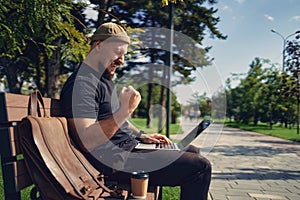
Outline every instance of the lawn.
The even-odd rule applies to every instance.
[[[264,123],[259,123],[259,124],[255,126],[252,124],[246,125],[234,122],[226,122],[225,125],[233,127],[238,128],[245,130],[256,132],[263,134],[277,137],[289,140],[294,141],[300,142],[300,134],[297,134],[297,129],[295,126],[286,128],[285,127],[278,124],[273,125],[271,130],[268,124]]]
[[[129,121],[135,126],[139,129],[145,131],[147,133],[157,133],[158,131],[158,118],[154,118],[152,121],[152,128],[147,128],[146,123],[146,119],[144,118],[131,118]],[[181,128],[179,123],[175,124],[171,124],[170,127],[170,134],[182,134],[183,132]],[[166,129],[163,129],[162,132],[162,134],[165,134]]]

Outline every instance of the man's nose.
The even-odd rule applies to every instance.
[[[122,56],[118,57],[115,61],[115,64],[119,65],[123,65],[125,63],[125,59],[124,56]]]

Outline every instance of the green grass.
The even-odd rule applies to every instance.
[[[179,200],[180,198],[180,187],[178,186],[176,187],[163,187],[163,196],[162,196],[163,198],[161,199],[166,200]]]
[[[129,121],[135,126],[139,129],[140,129],[146,132],[147,133],[157,133],[158,131],[158,118],[155,118],[153,119],[152,128],[147,128],[146,123],[146,119],[144,118],[131,118]],[[171,124],[170,127],[170,134],[182,134],[183,132],[181,128],[179,123],[175,124]],[[165,134],[166,130],[164,128],[161,134]]]
[[[300,142],[300,134],[297,134],[297,129],[295,126],[286,128],[285,127],[278,124],[273,125],[271,130],[268,124],[264,123],[259,123],[259,124],[255,126],[251,124],[247,125],[234,122],[226,122],[225,125],[233,127],[238,128],[249,131],[257,132],[263,134],[281,138],[284,139]]]

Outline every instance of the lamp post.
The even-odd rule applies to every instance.
[[[168,82],[167,85],[168,85],[167,92],[166,112],[166,135],[169,139],[170,135],[170,131],[171,115],[171,85],[172,65],[173,59],[172,61],[173,53],[173,32],[174,26],[173,22],[174,8],[174,4],[173,2],[169,2],[169,18],[168,27],[170,30],[170,36],[169,40],[170,46],[169,52],[168,63],[169,67],[167,71]]]
[[[283,50],[282,54],[283,52],[282,59],[282,71],[284,71],[285,67],[285,50],[287,39],[292,36],[296,34],[299,34],[300,32],[300,30],[296,31],[296,32],[289,35],[285,37],[281,34],[275,30],[273,29],[271,29],[271,33],[272,32],[278,35],[282,38],[283,42]]]

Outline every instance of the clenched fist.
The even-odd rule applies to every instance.
[[[127,86],[129,87],[123,87],[120,93],[120,102],[121,106],[120,109],[123,111],[129,113],[127,114],[132,114],[135,109],[136,109],[139,104],[140,100],[141,102],[141,97],[140,93],[131,86]]]

